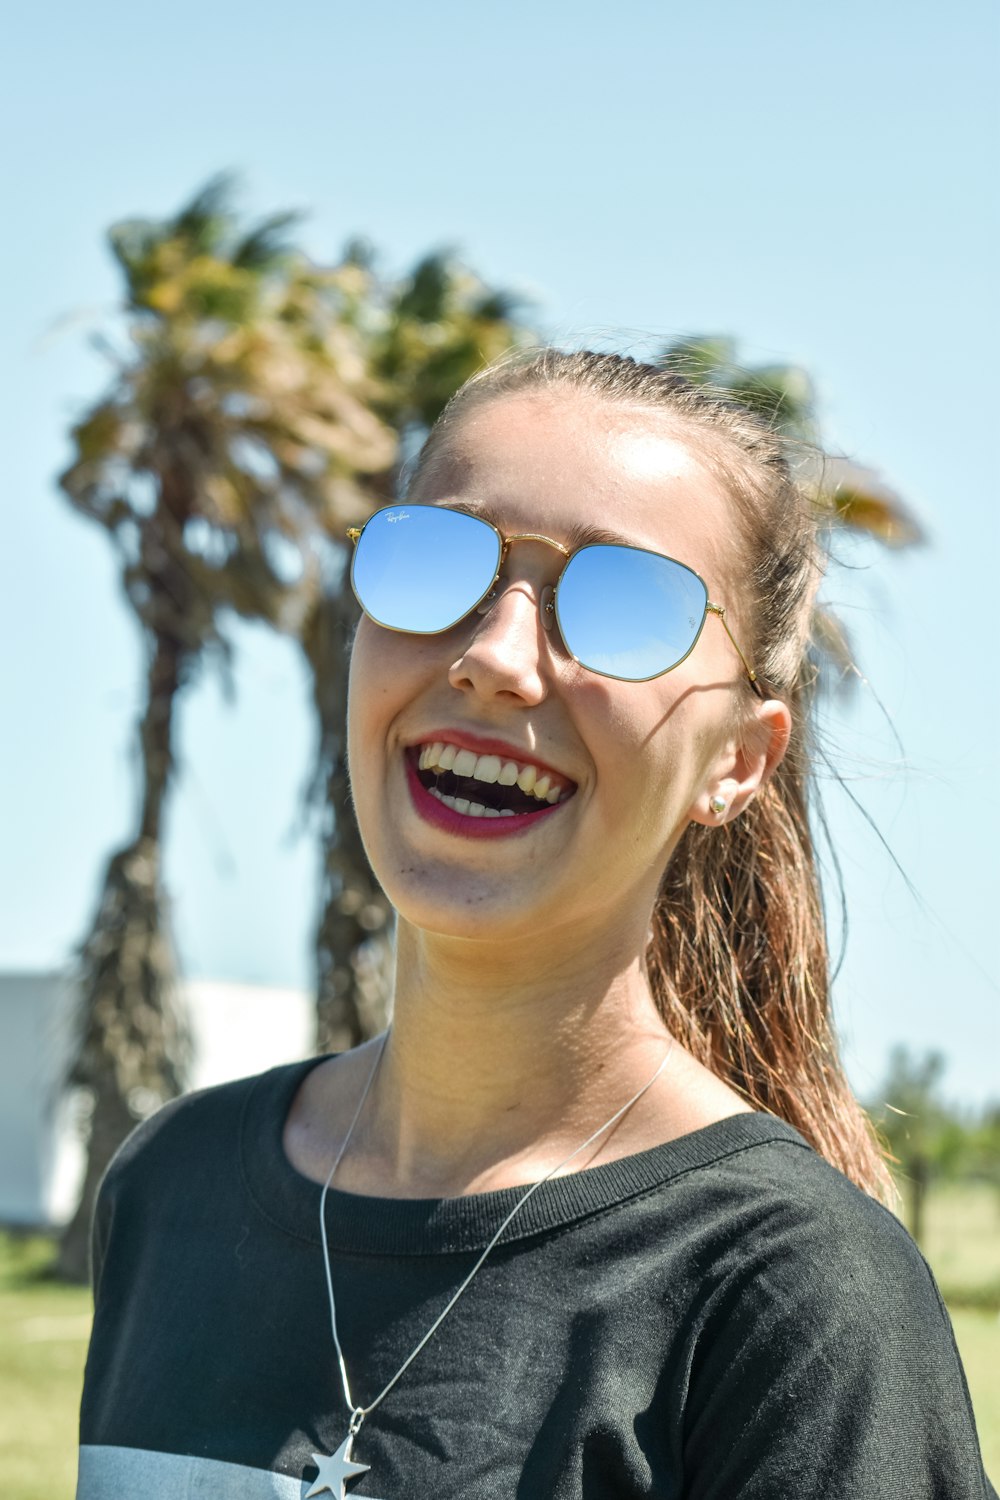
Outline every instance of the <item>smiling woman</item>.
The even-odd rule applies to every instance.
[[[723,397],[618,356],[545,352],[485,371],[455,397],[426,445],[406,502],[378,512],[354,537],[353,584],[365,612],[353,647],[348,746],[357,816],[373,866],[399,915],[392,1029],[354,1053],[308,1060],[171,1104],[130,1136],[105,1178],[94,1228],[96,1312],[81,1418],[80,1500],[143,1495],[460,1497],[481,1500],[623,1500],[627,1497],[967,1500],[991,1495],[947,1314],[919,1251],[883,1205],[889,1181],[878,1145],[842,1074],[830,1021],[826,945],[808,814],[809,629],[820,564],[813,517],[776,435]]]

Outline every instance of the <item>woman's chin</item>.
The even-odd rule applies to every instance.
[[[511,882],[495,871],[476,873],[437,866],[425,860],[387,884],[387,893],[401,921],[426,934],[448,939],[473,941],[483,944],[532,941],[542,935],[551,925],[539,909],[541,903],[532,900],[524,882],[517,882],[521,889],[512,889]]]

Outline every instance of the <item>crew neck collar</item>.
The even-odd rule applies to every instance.
[[[685,1174],[766,1142],[784,1142],[811,1149],[792,1126],[768,1113],[739,1113],[647,1150],[542,1183],[503,1235],[502,1245],[558,1229],[656,1189]],[[327,1190],[326,1219],[330,1249],[343,1253],[405,1255],[461,1253],[483,1249],[526,1190],[522,1186],[444,1199],[396,1199]],[[239,1117],[239,1161],[242,1180],[258,1211],[273,1225],[294,1238],[319,1245],[320,1185],[300,1174],[289,1161],[283,1147],[283,1129],[296,1092],[309,1072],[334,1054],[324,1054],[274,1068],[250,1080]]]

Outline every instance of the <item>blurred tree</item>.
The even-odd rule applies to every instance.
[[[919,1244],[924,1234],[924,1214],[928,1190],[934,1177],[947,1175],[968,1164],[972,1137],[967,1127],[944,1105],[939,1088],[947,1064],[942,1054],[934,1051],[916,1057],[904,1044],[892,1049],[887,1075],[878,1100],[868,1108],[873,1122],[892,1152],[890,1159],[897,1162],[907,1203],[908,1228]]]
[[[972,1124],[968,1149],[967,1169],[970,1176],[986,1182],[1000,1193],[1000,1104],[994,1102],[986,1107],[979,1118]]]
[[[377,1032],[385,1023],[391,979],[391,909],[369,867],[351,809],[346,761],[347,658],[359,611],[345,576],[351,557],[340,520],[328,536],[334,550],[331,585],[315,598],[301,637],[311,666],[320,731],[312,798],[322,808],[323,884],[317,942],[317,1050],[341,1050]],[[400,280],[382,276],[370,247],[358,240],[346,247],[339,274],[356,276],[355,295],[344,313],[365,352],[366,365],[373,379],[373,409],[396,436],[396,448],[384,468],[363,478],[365,512],[392,500],[398,492],[402,469],[458,386],[484,364],[535,338],[522,319],[516,298],[492,289],[445,251],[428,255]]]
[[[377,388],[345,308],[357,294],[358,270],[318,271],[288,247],[293,216],[280,214],[244,230],[231,207],[231,182],[219,176],[170,220],[125,222],[110,230],[110,247],[124,278],[125,349],[102,345],[115,365],[111,388],[72,429],[73,459],[59,481],[74,507],[106,528],[121,558],[125,595],[137,617],[146,643],[146,694],[140,725],[142,799],[136,835],[108,864],[96,917],[80,952],[76,1049],[66,1080],[94,1098],[84,1192],[60,1247],[59,1271],[66,1278],[86,1279],[89,1226],[95,1189],[111,1154],[135,1120],[181,1088],[190,1050],[187,1027],[177,1008],[160,864],[163,810],[174,768],[174,705],[209,650],[227,665],[227,610],[297,634],[321,584],[313,537],[320,526],[335,530],[358,514],[357,476],[385,472],[396,451],[396,438],[372,408]]]

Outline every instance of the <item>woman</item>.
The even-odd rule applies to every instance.
[[[888,1187],[879,1151],[838,1065],[828,1017],[827,960],[806,807],[809,624],[819,568],[813,521],[773,433],[721,400],[629,359],[548,352],[485,372],[458,394],[427,443],[407,499],[355,532],[354,586],[365,610],[352,655],[349,746],[353,793],[370,860],[399,914],[392,1031],[352,1053],[295,1064],[177,1101],[134,1132],[106,1176],[95,1224],[96,1316],[82,1409],[81,1500],[124,1495],[474,1497],[478,1500],[851,1496],[851,1500],[991,1496],[949,1319],[919,1251],[877,1199]]]

